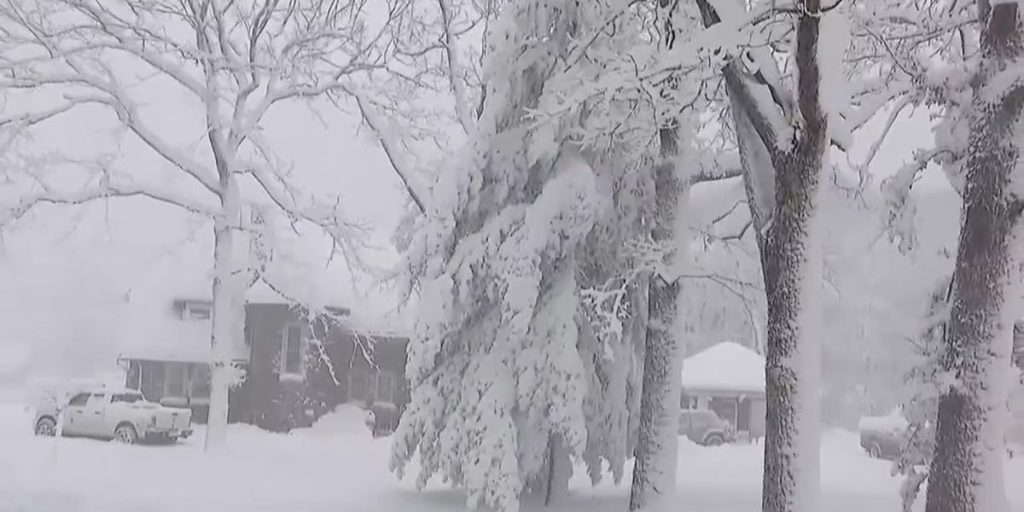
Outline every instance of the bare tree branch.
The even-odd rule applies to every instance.
[[[461,78],[461,69],[452,29],[452,9],[451,0],[437,0],[441,16],[443,35],[443,42],[448,68],[448,76],[451,90],[454,96],[455,106],[458,119],[464,133],[468,134],[472,132],[474,124],[470,106],[467,102],[467,96],[464,83]]]
[[[401,180],[410,197],[414,202],[421,213],[426,213],[426,205],[423,199],[423,189],[416,178],[413,170],[387,128],[385,119],[379,116],[370,102],[358,93],[350,92],[355,99],[360,111],[363,120],[377,136],[379,144],[384,151],[393,169]]]

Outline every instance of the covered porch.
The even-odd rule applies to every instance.
[[[142,392],[146,399],[170,407],[188,408],[192,410],[194,422],[205,423],[208,415],[210,392],[210,371],[207,362],[171,361],[163,361],[139,359],[122,359],[121,364],[126,367],[126,387]]]
[[[125,387],[142,392],[146,399],[170,407],[188,408],[192,410],[193,420],[199,423],[206,423],[209,411],[211,382],[210,371],[210,339],[211,325],[208,318],[180,319],[170,317],[152,325],[137,323],[129,324],[122,333],[122,350],[117,362],[126,372]]]

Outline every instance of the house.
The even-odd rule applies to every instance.
[[[396,335],[357,331],[349,326],[347,309],[326,308],[326,313],[310,316],[304,309],[267,295],[249,294],[245,308],[243,343],[233,349],[235,364],[246,371],[242,382],[231,390],[229,397],[229,421],[249,423],[273,431],[284,431],[312,424],[315,420],[341,403],[351,402],[373,407],[381,430],[392,430],[409,398],[409,387],[404,377],[407,339]],[[126,370],[126,387],[141,391],[148,399],[165,405],[191,408],[196,422],[205,422],[209,412],[210,374],[211,302],[199,299],[176,299],[168,306],[166,318],[154,325],[149,321],[130,332],[131,343],[120,355],[119,362]]]
[[[764,436],[766,407],[765,394],[765,359],[751,349],[730,341],[725,341],[708,348],[684,360],[681,376],[682,384],[681,408],[712,409],[723,419],[727,421],[741,434],[756,438]]]

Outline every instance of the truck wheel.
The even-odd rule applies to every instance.
[[[717,446],[724,444],[724,438],[719,434],[711,434],[705,438],[704,445],[712,447]]]
[[[876,459],[882,459],[882,451],[881,447],[878,442],[872,442],[868,448],[868,453],[869,457]]]
[[[56,435],[56,422],[52,418],[46,417],[42,417],[37,423],[35,427],[35,435],[42,436],[52,437]]]
[[[135,444],[139,438],[135,427],[128,423],[124,423],[117,426],[114,435],[114,440],[120,443],[130,445]]]

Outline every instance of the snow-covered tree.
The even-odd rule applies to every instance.
[[[949,321],[945,331],[941,367],[948,383],[941,391],[937,415],[935,453],[930,469],[926,501],[927,512],[1008,510],[1003,474],[1006,404],[1012,382],[1011,361],[1013,326],[1020,313],[1019,304],[1022,257],[1016,243],[1024,200],[1021,190],[1019,135],[1024,93],[1019,62],[1024,55],[1023,32],[1019,2],[976,2],[980,45],[966,118],[969,129],[965,141],[963,221],[953,278]]]
[[[629,510],[662,510],[670,501],[675,492],[683,350],[679,316],[681,281],[681,266],[685,258],[682,253],[689,247],[691,237],[687,207],[694,165],[686,161],[693,156],[691,145],[697,114],[688,108],[685,113],[672,115],[671,111],[659,125],[659,159],[653,171],[654,190],[653,205],[649,224],[650,242],[660,250],[661,256],[651,274],[648,285],[648,314],[644,345],[642,392],[639,415],[639,427],[630,497]],[[680,31],[697,27],[695,21],[675,12],[678,4],[661,2],[659,16],[663,23],[660,40],[664,51],[671,51]],[[693,95],[693,91],[681,77],[670,74],[663,86],[665,95]]]
[[[818,441],[820,361],[820,299],[822,284],[822,233],[818,211],[831,141],[843,138],[840,115],[846,107],[841,93],[844,78],[841,66],[848,43],[844,38],[845,16],[841,5],[809,0],[800,1],[788,14],[795,18],[791,57],[795,72],[795,90],[787,90],[769,46],[742,46],[729,31],[738,32],[748,14],[739,3],[699,0],[705,25],[721,30],[720,51],[726,54],[723,72],[733,116],[754,230],[757,235],[768,310],[766,350],[766,386],[767,406],[763,495],[764,512],[804,511],[816,509],[820,490]]]
[[[485,67],[486,98],[469,148],[438,178],[420,238],[415,241],[414,272],[423,282],[419,295],[430,298],[421,305],[415,336],[409,348],[408,374],[413,398],[403,417],[394,443],[392,465],[401,473],[415,452],[419,454],[419,486],[439,472],[445,481],[467,488],[469,505],[484,504],[508,511],[516,510],[527,483],[541,474],[550,451],[581,455],[587,440],[582,404],[587,390],[582,361],[577,351],[575,251],[593,226],[602,202],[594,173],[579,151],[563,146],[565,127],[556,122],[533,128],[526,115],[539,107],[545,81],[566,54],[577,27],[579,8],[569,3],[510,4],[491,28]]]
[[[1019,79],[1022,29],[1018,2],[974,2],[920,2],[902,12],[885,2],[877,7],[872,28],[885,49],[894,77],[893,97],[902,97],[895,112],[909,105],[930,107],[937,119],[933,146],[918,149],[913,159],[882,184],[888,201],[890,238],[899,241],[901,249],[910,250],[916,241],[913,225],[915,206],[910,192],[919,175],[933,163],[940,164],[950,183],[964,200],[955,269],[948,292],[948,321],[930,347],[921,372],[935,384],[917,388],[929,398],[917,401],[923,411],[910,408],[914,433],[928,418],[935,438],[909,445],[898,468],[909,475],[904,487],[904,506],[909,506],[926,477],[928,481],[926,510],[933,511],[1006,509],[1002,472],[1002,420],[1011,379],[1011,343],[1014,320],[1020,315],[1017,304],[1020,260],[1014,245],[1022,203],[1019,191],[1019,145],[1017,141],[1024,90]],[[929,463],[926,474],[909,465],[922,460]]]
[[[206,446],[221,445],[226,432],[228,391],[238,374],[232,363],[242,345],[244,291],[251,282],[253,268],[243,239],[261,228],[253,225],[247,212],[252,190],[293,224],[312,223],[333,238],[337,247],[352,257],[357,231],[341,218],[339,205],[299,192],[263,130],[269,112],[283,102],[329,97],[354,99],[363,112],[373,114],[373,102],[359,88],[374,74],[386,73],[389,60],[389,19],[401,11],[402,4],[389,5],[384,18],[367,10],[366,1],[337,2],[324,0],[237,2],[214,0],[162,1],[157,2],[53,0],[28,3],[13,0],[0,3],[0,34],[4,57],[0,62],[0,88],[57,99],[39,112],[9,104],[14,118],[36,122],[53,119],[84,108],[99,108],[113,115],[130,138],[157,157],[161,171],[156,178],[141,169],[125,169],[116,157],[94,161],[79,190],[56,186],[39,175],[3,221],[18,217],[40,203],[78,204],[105,197],[141,196],[182,207],[213,220],[214,250],[211,406]],[[195,113],[183,134],[154,115],[148,106],[163,99],[139,85],[144,80],[170,95],[187,98],[186,112]]]
[[[489,22],[484,52],[482,106],[472,128],[468,147],[441,172],[409,249],[409,276],[419,285],[420,322],[410,348],[409,374],[414,395],[399,427],[392,462],[399,474],[418,452],[421,485],[436,474],[469,492],[469,501],[515,510],[523,493],[539,492],[548,503],[565,487],[571,457],[585,461],[592,479],[599,480],[606,462],[617,480],[630,453],[640,393],[638,345],[645,331],[646,277],[636,270],[632,246],[642,229],[652,186],[649,178],[658,146],[654,108],[636,67],[648,61],[650,41],[643,30],[648,8],[623,0],[600,2],[522,2],[506,4],[499,19]]]

